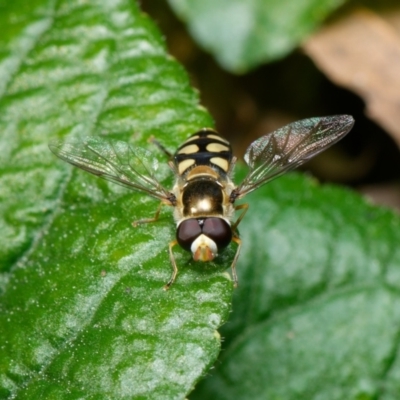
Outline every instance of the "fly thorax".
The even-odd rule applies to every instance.
[[[205,179],[198,179],[187,183],[183,190],[182,196],[183,214],[184,217],[191,217],[211,215],[223,215],[223,202],[224,198],[222,188],[216,181]]]

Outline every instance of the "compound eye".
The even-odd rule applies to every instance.
[[[215,217],[205,218],[204,222],[202,232],[208,237],[214,241],[219,249],[224,248],[228,246],[232,239],[232,230],[230,226],[224,219]]]
[[[177,229],[176,237],[179,244],[182,248],[188,251],[191,251],[191,246],[194,240],[202,233],[201,228],[197,219],[187,219],[180,224]]]

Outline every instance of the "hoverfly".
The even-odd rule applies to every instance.
[[[142,192],[162,201],[153,218],[136,221],[133,225],[157,220],[162,204],[174,207],[174,217],[176,224],[176,238],[169,243],[169,255],[172,267],[172,275],[164,288],[168,289],[176,279],[178,269],[172,248],[178,244],[191,253],[195,261],[210,261],[233,241],[238,245],[231,267],[233,280],[235,288],[238,281],[235,266],[240,252],[241,244],[237,228],[248,208],[247,204],[234,205],[236,201],[271,180],[300,165],[338,141],[348,133],[354,124],[353,117],[346,115],[335,116],[306,119],[292,123],[257,139],[246,150],[244,159],[249,168],[248,174],[239,185],[235,185],[232,179],[234,167],[237,159],[233,156],[230,143],[213,130],[205,128],[193,134],[172,155],[159,142],[154,142],[170,157],[169,165],[175,177],[175,184],[171,190],[164,188],[155,177],[154,168],[149,164],[147,150],[131,146],[124,142],[110,142],[94,137],[89,137],[77,142],[54,142],[49,145],[51,151],[61,159],[88,172],[136,191]],[[234,213],[241,210],[239,217],[234,221]]]

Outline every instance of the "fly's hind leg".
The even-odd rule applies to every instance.
[[[132,222],[132,226],[135,227],[136,227],[141,224],[149,223],[154,222],[158,220],[163,203],[162,201],[159,205],[153,218],[148,218],[137,220]]]
[[[148,141],[153,144],[157,146],[164,154],[166,154],[169,159],[171,159],[173,156],[173,154],[168,151],[161,143],[152,136],[151,136]]]

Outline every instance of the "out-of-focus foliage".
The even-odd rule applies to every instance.
[[[198,387],[190,399],[263,399],[310,400],[375,399],[394,400],[398,398],[400,365],[397,355],[399,345],[398,330],[400,322],[400,253],[397,243],[400,238],[400,218],[392,212],[369,205],[353,193],[333,187],[321,187],[312,181],[294,175],[281,178],[249,196],[251,207],[241,227],[244,247],[238,267],[240,288],[235,292],[231,320],[223,327],[224,347],[215,370]]]
[[[210,0],[195,1],[187,0],[169,0],[170,4],[182,20],[187,24],[190,31],[199,44],[213,55],[223,67],[232,72],[242,73],[263,63],[275,60],[285,56],[291,51],[309,34],[318,27],[325,18],[334,10],[343,4],[344,0],[303,0],[299,1],[287,0],[255,0],[251,1],[231,0],[216,1]]]

